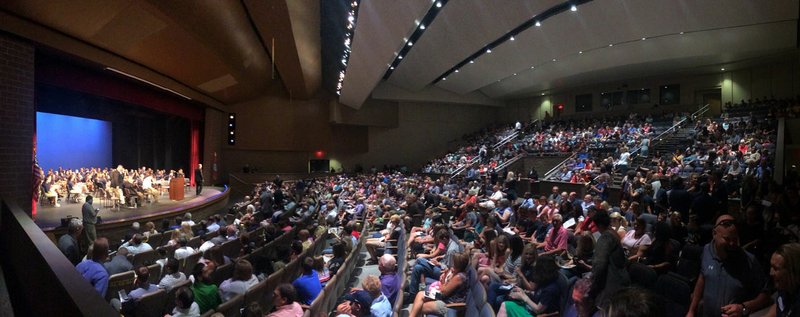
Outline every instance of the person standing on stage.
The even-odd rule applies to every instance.
[[[120,202],[125,203],[124,194],[122,188],[123,183],[124,179],[123,175],[124,169],[122,165],[118,165],[116,169],[112,170],[110,177],[111,187],[118,192],[120,198]]]
[[[97,220],[97,213],[100,211],[92,206],[93,201],[93,197],[90,195],[86,195],[85,202],[82,208],[83,224],[83,232],[91,245],[96,239],[96,231],[95,227]]]
[[[198,164],[197,170],[196,168],[195,171],[195,176],[196,192],[196,196],[199,196],[203,188],[203,181],[202,164]]]

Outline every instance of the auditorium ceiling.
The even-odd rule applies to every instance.
[[[8,0],[0,1],[0,30],[20,35],[48,47],[139,77],[206,104],[222,107],[277,92],[299,99],[316,97],[321,87],[335,93],[339,71],[345,70],[339,102],[357,109],[368,99],[437,101],[502,106],[506,101],[590,84],[669,74],[708,73],[767,58],[797,53],[799,0],[668,0],[490,0],[360,0],[348,57],[342,65],[343,37],[350,1],[342,0],[102,0]]]
[[[381,92],[381,98],[417,94],[456,97],[478,103],[519,98],[582,85],[691,70],[708,72],[741,62],[796,50],[798,37],[798,0],[757,1],[747,0],[634,0],[557,1],[483,0],[440,1],[436,0],[410,0],[406,1],[361,1],[350,58],[341,90],[340,102],[358,108],[371,94]],[[409,40],[420,33],[419,25],[432,10],[437,12],[415,41]]]

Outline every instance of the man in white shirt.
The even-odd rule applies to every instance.
[[[192,219],[192,215],[190,212],[186,212],[188,213],[185,213],[182,224],[185,223],[186,223],[190,226],[194,226],[196,224]]]
[[[148,173],[146,177],[143,179],[142,184],[142,188],[144,192],[145,193],[152,196],[154,201],[157,203],[160,195],[159,191],[152,186],[153,184],[153,178],[152,173]]]
[[[188,241],[186,237],[180,237],[178,241],[179,246],[180,247],[175,250],[174,257],[175,259],[180,260],[184,259],[189,256],[195,253],[196,252],[192,247],[188,246]]]
[[[158,287],[169,291],[176,285],[186,280],[186,276],[181,272],[179,270],[179,260],[172,258],[167,261],[167,263],[165,267],[166,273],[159,283]]]
[[[128,249],[129,253],[136,255],[136,254],[152,250],[154,249],[146,242],[143,242],[143,235],[136,233],[130,241],[124,243],[121,247],[124,247]]]

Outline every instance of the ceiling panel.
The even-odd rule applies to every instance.
[[[520,78],[537,78],[537,85],[557,79],[551,77],[527,74],[541,72],[543,68],[558,69],[576,69],[575,65],[564,63],[576,63],[589,62],[587,71],[616,66],[634,60],[642,62],[659,59],[670,59],[681,52],[665,52],[685,49],[678,43],[671,44],[663,41],[681,41],[676,37],[656,38],[664,35],[701,30],[722,29],[778,21],[797,19],[797,1],[772,1],[756,4],[749,0],[673,1],[641,0],[635,1],[609,0],[596,0],[580,6],[577,12],[564,12],[546,20],[541,27],[533,27],[516,37],[515,42],[508,41],[477,59],[474,64],[467,64],[457,73],[450,74],[446,80],[438,82],[437,86],[459,93],[467,93],[491,84],[496,87],[498,80],[511,80],[516,72]],[[760,35],[782,40],[781,45],[792,45],[794,40],[787,41],[785,34],[766,33]],[[706,46],[705,55],[725,53],[721,47]],[[735,38],[742,29],[736,28],[720,34]],[[756,46],[752,42],[740,41],[739,48]],[[607,49],[617,53],[606,56]],[[639,52],[647,56],[638,56],[633,52]],[[612,64],[604,65],[601,61],[607,61]],[[656,46],[654,41],[660,41],[661,45]],[[650,40],[640,41],[643,36]],[[616,43],[616,48],[607,46]],[[637,49],[633,51],[623,52],[628,49]],[[665,57],[659,57],[664,52]]]
[[[504,98],[551,89],[617,79],[654,75],[660,72],[678,71],[684,68],[727,63],[784,50],[791,50],[796,36],[796,22],[786,22],[755,25],[733,29],[721,29],[677,35],[624,44],[578,55],[573,55],[554,63],[548,63],[530,71],[526,71],[489,85],[479,90],[493,98]],[[599,71],[607,77],[596,78]],[[618,71],[625,68],[625,73]]]
[[[502,36],[534,16],[555,5],[564,2],[557,0],[531,1],[507,0],[492,1],[476,0],[464,0],[462,1],[450,1],[437,16],[390,77],[389,82],[409,90],[416,91],[422,89],[444,72],[486,45]]]
[[[407,38],[413,33],[417,26],[417,22],[423,18],[433,3],[429,0],[406,0],[402,1],[362,1],[358,9],[358,17],[352,45],[352,51],[341,91],[340,102],[354,108],[359,108],[381,80],[390,63],[395,59],[396,54],[405,44]]]

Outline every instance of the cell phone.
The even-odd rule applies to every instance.
[[[508,285],[503,285],[499,287],[502,290],[509,290],[513,289],[514,285],[512,284],[506,284]]]
[[[120,301],[124,302],[128,300],[129,298],[127,292],[123,289],[121,290],[119,290],[118,293],[120,300]]]

